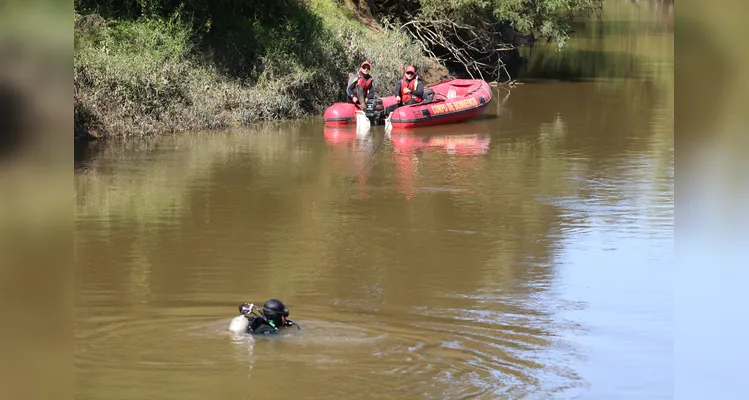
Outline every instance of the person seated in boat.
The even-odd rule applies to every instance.
[[[295,325],[299,328],[298,324],[288,318],[289,314],[289,310],[280,300],[274,299],[269,299],[263,306],[262,311],[252,303],[244,303],[239,305],[239,309],[240,315],[232,320],[228,330],[238,333],[246,333],[259,335],[276,334],[282,330],[290,326]]]
[[[368,61],[363,61],[358,72],[350,78],[346,90],[349,101],[355,104],[357,108],[362,110],[366,108],[367,99],[372,99],[375,97],[374,82],[373,78],[370,73],[371,65]]]
[[[393,111],[399,107],[414,104],[431,101],[434,95],[433,89],[425,89],[421,78],[416,73],[416,67],[407,65],[403,78],[396,83],[394,94],[396,97],[396,103],[386,108],[385,115],[389,116]]]

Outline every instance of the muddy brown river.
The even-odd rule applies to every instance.
[[[419,134],[387,134],[378,125],[362,136],[352,130],[324,128],[320,117],[232,130],[138,141],[122,145],[93,144],[79,150],[75,178],[75,344],[76,398],[85,399],[370,399],[374,398],[505,399],[666,399],[672,397],[672,308],[674,183],[673,12],[660,2],[634,4],[613,1],[602,23],[582,25],[563,52],[543,45],[522,51],[530,59],[521,86],[494,89],[492,104],[483,117],[467,123],[423,129]],[[271,297],[283,300],[301,327],[272,338],[231,334],[226,328],[241,302],[261,304]]]

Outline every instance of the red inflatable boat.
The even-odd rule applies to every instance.
[[[428,86],[435,92],[434,99],[430,102],[400,107],[392,113],[391,123],[394,129],[401,128],[413,128],[454,123],[464,121],[478,116],[486,109],[492,98],[492,92],[490,86],[484,80],[455,79]],[[330,126],[356,124],[356,116],[357,106],[350,103],[335,103],[326,110],[323,117],[325,125]],[[380,99],[384,108],[396,102],[395,96],[388,96]]]

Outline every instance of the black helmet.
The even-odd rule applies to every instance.
[[[275,299],[271,299],[264,304],[263,309],[263,314],[268,320],[272,321],[277,324],[282,324],[281,317],[289,317],[289,311],[284,304],[280,301]]]

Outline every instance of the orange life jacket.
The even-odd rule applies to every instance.
[[[422,102],[422,98],[418,96],[412,95],[411,92],[407,93],[404,93],[404,89],[407,88],[411,91],[416,90],[418,82],[420,78],[417,74],[409,83],[404,75],[401,83],[400,96],[403,103],[407,102],[413,98],[417,102]]]
[[[349,84],[353,79],[357,79],[356,85],[354,87],[354,93],[356,93],[356,86],[363,86],[364,98],[366,98],[370,89],[372,85],[373,79],[371,75],[368,79],[364,78],[360,71],[357,71],[355,75],[350,79]]]

